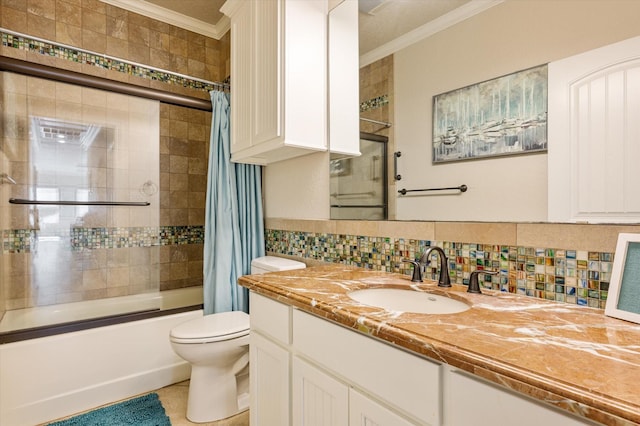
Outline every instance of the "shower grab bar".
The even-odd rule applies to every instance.
[[[402,179],[402,177],[398,172],[398,164],[397,159],[402,155],[401,151],[395,151],[394,154],[393,164],[394,168],[394,173],[393,171],[395,181],[398,181]]]
[[[10,198],[8,202],[12,204],[29,205],[52,205],[75,206],[149,206],[150,202],[128,202],[106,201],[45,201],[22,199]]]
[[[457,187],[448,187],[436,188],[418,189],[408,190],[404,188],[400,190],[397,192],[403,195],[404,195],[409,192],[420,192],[431,191],[452,190],[458,190],[462,193],[466,192],[468,188],[467,186],[463,184]]]

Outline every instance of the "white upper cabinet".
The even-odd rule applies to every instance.
[[[330,11],[329,16],[329,142],[331,153],[355,156],[360,155],[359,144],[359,70],[358,5],[358,0],[346,0]]]
[[[549,79],[548,220],[558,222],[620,223],[640,223],[640,168],[637,163],[640,158],[640,120],[637,115],[640,110],[640,36],[549,64]]]
[[[329,14],[327,0],[228,0],[220,10],[231,19],[231,161],[244,163],[267,164],[319,151],[329,151],[329,106],[328,75],[329,71],[328,36]],[[356,130],[358,125],[358,84],[356,67],[355,94],[348,114]],[[359,135],[351,131],[348,139],[352,145],[341,143],[340,152],[358,153]],[[353,51],[348,54],[357,62],[357,43],[348,43]],[[355,26],[353,30],[357,41],[357,13],[355,13]],[[343,49],[340,54],[347,55]]]

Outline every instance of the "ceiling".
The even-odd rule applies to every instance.
[[[453,11],[469,3],[477,3],[481,0],[359,0],[361,12],[359,14],[360,56],[376,49]],[[225,17],[218,11],[226,0],[137,0],[141,3],[148,3],[168,10],[175,14],[182,15],[207,24],[221,27],[225,25]],[[363,14],[363,9],[371,11]]]

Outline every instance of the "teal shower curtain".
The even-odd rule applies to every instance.
[[[213,313],[240,310],[249,312],[248,291],[236,283],[239,276],[250,273],[250,261],[265,254],[261,185],[261,166],[231,163],[230,158],[230,108],[229,95],[220,91],[211,91],[210,95],[213,109],[205,212],[203,278],[205,315]]]

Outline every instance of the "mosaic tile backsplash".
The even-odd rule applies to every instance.
[[[500,271],[497,275],[479,275],[482,287],[550,300],[604,309],[606,302],[613,261],[613,253],[580,251],[564,249],[492,245],[461,242],[421,240],[276,230],[268,229],[265,234],[267,251],[323,261],[346,264],[371,269],[410,275],[413,267],[402,259],[417,259],[427,247],[441,246],[447,255],[451,282],[467,285],[472,271],[477,270]],[[426,275],[436,280],[437,259],[434,255]]]

